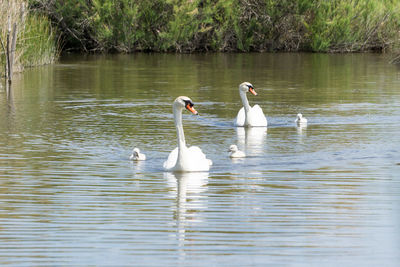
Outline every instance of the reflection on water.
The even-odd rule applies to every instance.
[[[306,134],[307,127],[307,124],[299,124],[301,125],[296,125],[296,130],[300,137],[301,136]]]
[[[184,246],[185,238],[185,227],[189,222],[198,223],[203,220],[194,212],[197,210],[204,210],[207,208],[206,195],[202,194],[207,188],[208,178],[209,174],[205,172],[175,173],[165,172],[164,176],[171,188],[170,193],[175,192],[176,194],[176,200],[177,206],[176,211],[177,229],[179,244],[180,246]]]
[[[14,77],[12,96],[0,87],[0,264],[18,266],[91,265],[125,266],[134,264],[138,266],[282,266],[397,266],[400,261],[400,183],[399,176],[400,130],[398,123],[400,116],[399,71],[378,54],[333,55],[277,54],[217,54],[201,55],[147,54],[96,56],[67,56],[60,63],[28,70]],[[176,142],[171,103],[179,95],[191,96],[201,117],[183,113],[186,139],[200,147],[214,163],[209,173],[165,173],[161,167]],[[263,107],[269,121],[269,128],[236,128],[231,124],[241,102],[236,88],[242,81],[251,81],[259,94],[251,100]],[[230,160],[227,150],[231,144],[235,144],[249,156],[241,160]],[[131,162],[128,157],[135,145],[146,155],[147,161]],[[309,120],[309,127],[296,127],[293,117],[300,110]]]
[[[146,163],[146,161],[140,160],[138,161],[130,160],[130,164],[131,164],[136,173],[141,173],[145,171]]]
[[[5,114],[5,121],[6,121],[8,125],[7,127],[12,127],[13,117],[15,113],[14,96],[14,92],[12,89],[11,91],[8,85],[6,86],[5,86],[3,94],[4,94],[4,98],[1,104],[2,104],[2,106],[6,107]]]
[[[263,152],[264,146],[265,141],[266,143],[267,131],[267,127],[236,127],[236,131],[238,142],[239,148],[241,147],[245,148],[247,156],[248,155],[261,155],[264,151]]]

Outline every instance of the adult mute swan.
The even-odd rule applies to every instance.
[[[301,113],[298,113],[295,122],[297,125],[306,125],[307,123],[307,119],[303,117]]]
[[[146,160],[146,158],[145,154],[141,153],[139,148],[134,148],[132,152],[132,156],[131,154],[130,159],[131,160],[141,161]]]
[[[173,111],[175,126],[177,131],[178,147],[173,150],[169,155],[167,161],[164,162],[164,169],[168,171],[180,171],[184,172],[199,171],[208,171],[212,164],[211,160],[207,159],[205,155],[199,147],[195,146],[187,147],[184,134],[182,122],[182,110],[186,109],[193,113],[193,114],[197,115],[198,113],[193,107],[193,103],[190,98],[184,96],[180,96],[176,98],[173,104]]]
[[[236,118],[235,122],[235,126],[249,126],[251,127],[256,126],[267,127],[267,120],[260,106],[258,105],[250,106],[247,98],[246,93],[250,91],[253,95],[257,95],[252,84],[248,82],[245,82],[239,85],[239,92],[243,105],[243,106],[239,111]]]
[[[229,155],[232,158],[242,158],[246,157],[245,153],[244,152],[239,150],[237,146],[238,145],[231,145],[228,151],[230,152]]]

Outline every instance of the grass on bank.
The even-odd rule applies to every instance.
[[[35,14],[29,11],[28,4],[26,1],[20,0],[0,0],[0,37],[5,47],[6,45],[6,38],[9,26],[10,25],[17,24],[17,38],[15,56],[13,70],[16,72],[22,71],[24,67],[34,66],[52,63],[58,57],[58,44],[55,33],[48,18],[42,15]],[[0,45],[0,76],[4,76],[4,68],[6,61],[5,51]]]

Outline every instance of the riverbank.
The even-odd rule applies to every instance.
[[[143,51],[188,53],[209,51],[230,52],[294,51],[331,52],[392,51],[399,48],[400,2],[387,0],[361,0],[357,1],[337,0],[333,1],[291,0],[284,1],[256,0],[193,0],[189,1],[175,0],[136,1],[121,0],[117,1],[105,0],[84,1],[78,0],[65,2],[32,0],[35,9],[50,18],[58,28],[63,38],[65,50],[89,52],[130,52]]]

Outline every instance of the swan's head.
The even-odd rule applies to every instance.
[[[132,152],[134,155],[138,155],[140,153],[140,149],[138,148],[134,148]]]
[[[302,118],[302,114],[300,113],[297,114],[297,119],[301,119]]]
[[[243,83],[239,85],[239,91],[242,92],[246,93],[250,91],[253,95],[257,95],[257,93],[256,93],[254,88],[252,84],[248,82],[243,82]]]
[[[174,104],[175,105],[183,109],[184,108],[188,110],[193,113],[193,114],[198,115],[198,112],[194,109],[194,105],[192,101],[189,97],[183,96],[179,96],[179,97],[175,99]]]
[[[238,151],[238,149],[237,145],[232,145],[230,146],[228,151],[230,152],[234,152]]]

